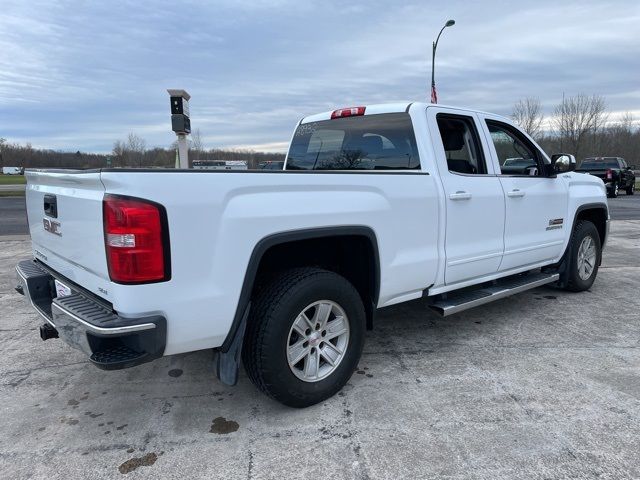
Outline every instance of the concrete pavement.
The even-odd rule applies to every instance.
[[[304,410],[288,409],[259,394],[242,373],[237,387],[225,387],[214,378],[211,351],[164,358],[150,364],[123,371],[105,372],[93,368],[83,355],[58,340],[41,342],[36,329],[42,321],[13,289],[13,265],[30,251],[25,237],[0,237],[0,477],[15,479],[190,478],[261,479],[320,478],[345,479],[478,479],[640,478],[640,260],[640,222],[615,221],[599,275],[591,291],[575,294],[545,287],[443,319],[429,312],[421,301],[381,310],[374,332],[368,332],[362,363],[344,390],[324,403]]]

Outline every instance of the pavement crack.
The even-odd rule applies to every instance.
[[[253,470],[254,466],[253,461],[253,452],[249,449],[248,454],[249,458],[247,476],[247,480],[253,480]]]

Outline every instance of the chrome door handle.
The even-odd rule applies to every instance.
[[[525,196],[525,192],[518,189],[515,189],[508,192],[507,191],[507,196],[514,198],[515,197],[523,197]]]
[[[471,198],[471,193],[463,191],[458,191],[450,194],[449,197],[452,200],[466,200]]]

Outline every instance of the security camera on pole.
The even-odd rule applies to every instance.
[[[171,110],[172,130],[176,133],[177,137],[179,161],[179,167],[183,169],[188,169],[188,152],[187,135],[191,133],[189,113],[189,104],[190,96],[184,89],[167,89],[170,96]]]

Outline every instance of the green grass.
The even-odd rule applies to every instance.
[[[8,185],[25,184],[26,182],[26,177],[23,175],[0,175],[0,185]]]
[[[0,197],[7,197],[24,196],[26,192],[22,191],[0,191]]]

